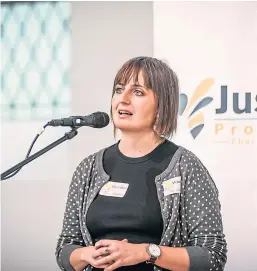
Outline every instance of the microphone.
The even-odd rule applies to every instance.
[[[89,126],[95,128],[102,128],[108,125],[109,123],[109,117],[107,113],[103,112],[96,112],[86,116],[72,116],[67,118],[55,119],[52,120],[48,122],[48,126],[70,126],[74,127]]]

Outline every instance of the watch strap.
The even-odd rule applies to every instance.
[[[157,258],[151,255],[149,260],[146,261],[147,264],[154,264],[157,259]]]

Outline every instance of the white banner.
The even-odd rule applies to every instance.
[[[174,141],[196,153],[207,167],[214,179],[219,189],[223,215],[224,229],[228,243],[228,261],[225,270],[232,271],[236,270],[255,271],[257,262],[256,256],[257,246],[257,239],[255,235],[257,227],[257,101],[257,3],[250,2],[154,2],[154,56],[165,60],[177,74],[180,81],[180,109],[179,128]]]

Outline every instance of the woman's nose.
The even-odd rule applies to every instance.
[[[122,93],[121,98],[121,102],[128,104],[130,103],[130,95],[128,90],[126,90]]]

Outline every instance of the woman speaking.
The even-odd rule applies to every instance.
[[[224,269],[227,257],[227,246],[223,231],[221,211],[217,188],[208,171],[196,155],[168,139],[176,132],[179,101],[178,78],[169,66],[156,58],[146,57],[136,57],[126,62],[118,72],[115,78],[112,92],[111,115],[115,130],[119,130],[121,137],[117,143],[88,156],[79,164],[73,175],[69,190],[62,230],[57,243],[56,254],[57,263],[62,270],[71,271],[91,270],[150,271],[170,270],[175,271],[220,271]]]

